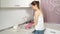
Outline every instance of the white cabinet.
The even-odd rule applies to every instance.
[[[45,30],[45,34],[60,34],[60,31],[48,28]]]
[[[0,7],[29,7],[31,2],[35,0],[2,0],[0,1],[1,3],[0,2],[1,6]]]

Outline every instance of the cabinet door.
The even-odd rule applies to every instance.
[[[56,34],[60,34],[60,31],[56,31]]]
[[[1,7],[29,7],[29,4],[34,0],[1,0]]]
[[[56,34],[56,31],[52,29],[46,29],[45,32],[45,34]]]
[[[22,0],[21,3],[20,7],[21,6],[22,7],[29,7],[31,2],[35,0]]]
[[[17,0],[1,0],[1,7],[14,7],[14,6],[17,2]]]

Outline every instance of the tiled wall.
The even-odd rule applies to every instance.
[[[33,12],[31,8],[4,8],[0,9],[0,30],[3,29],[13,26],[19,24],[23,23],[28,20],[27,19],[27,18],[32,19],[33,15]]]
[[[51,22],[56,23],[60,23],[60,0],[41,0],[41,3],[44,14],[45,18],[45,22],[48,22],[53,23]]]

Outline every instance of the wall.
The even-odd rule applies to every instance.
[[[60,23],[60,0],[41,0],[41,4],[42,8],[44,14],[45,22],[56,23]]]
[[[32,19],[33,15],[33,12],[31,8],[0,8],[0,29],[2,29],[13,26],[14,25],[22,23],[28,20],[25,19],[27,18],[31,19],[30,18]]]

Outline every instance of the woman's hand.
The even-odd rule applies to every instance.
[[[29,23],[24,27],[27,29],[31,28],[33,25],[33,23]]]

